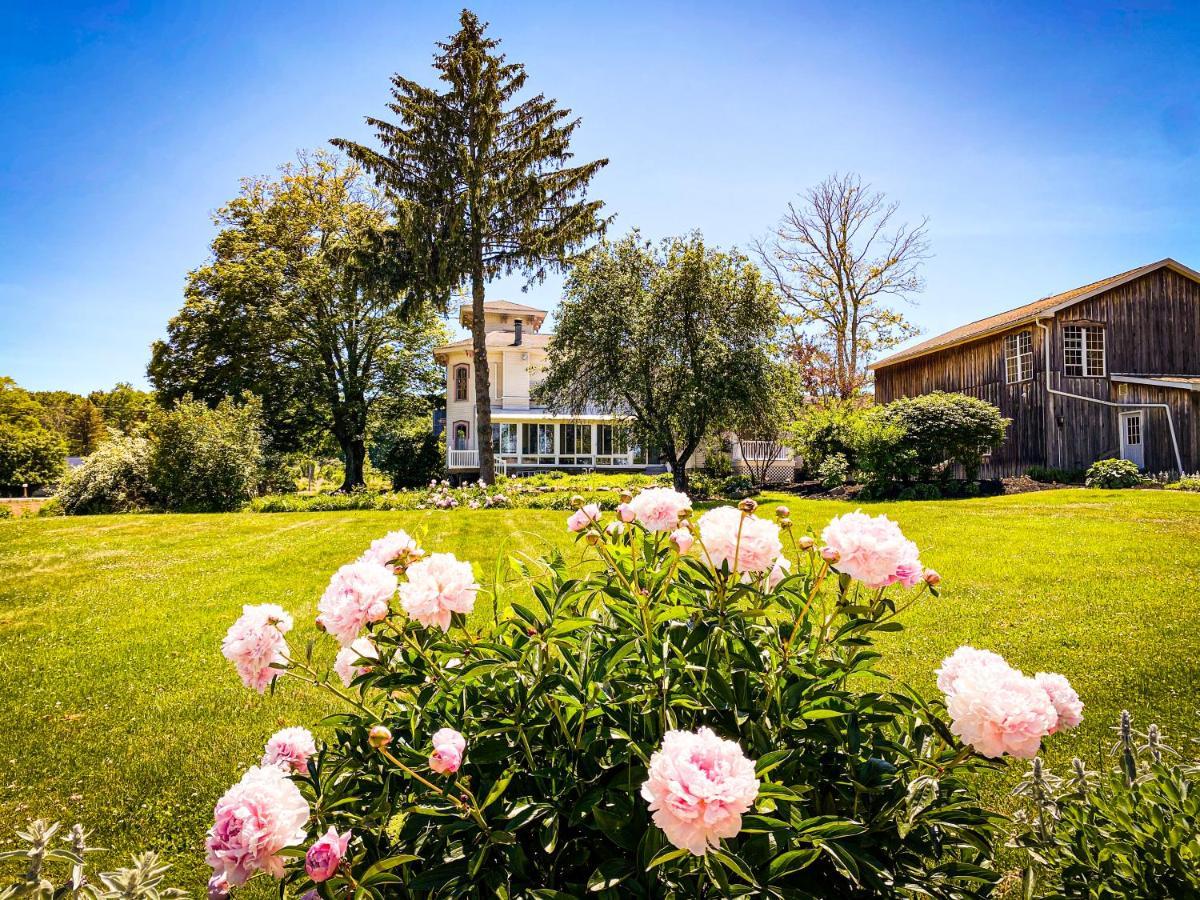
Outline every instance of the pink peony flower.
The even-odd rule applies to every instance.
[[[368,548],[359,558],[358,562],[371,562],[381,565],[394,572],[397,567],[392,563],[398,563],[401,568],[424,556],[424,552],[407,532],[396,529],[373,541]]]
[[[400,586],[400,600],[405,612],[426,627],[438,626],[444,631],[448,631],[453,613],[469,614],[473,609],[479,585],[475,582],[470,564],[458,560],[452,553],[435,553],[411,566],[407,572],[408,580]]]
[[[1033,758],[1039,752],[1042,739],[1058,729],[1058,712],[1048,692],[1038,680],[1025,676],[996,654],[964,646],[946,659],[938,673],[938,685],[946,692],[947,710],[951,718],[951,731],[981,755],[997,758],[1005,754],[1020,758]]]
[[[276,732],[267,742],[261,762],[262,766],[279,766],[289,774],[295,773],[308,775],[308,759],[317,752],[313,735],[307,729],[300,727],[289,727]]]
[[[769,572],[783,552],[778,523],[750,515],[745,515],[736,508],[725,506],[709,510],[700,517],[698,524],[701,541],[713,565],[719,568],[728,562],[731,571],[762,573]]]
[[[599,521],[601,516],[601,510],[597,503],[590,503],[579,508],[569,517],[567,525],[568,530],[572,532],[578,532],[584,530],[588,525]]]
[[[677,546],[680,555],[685,555],[694,543],[694,538],[690,531],[686,528],[679,528],[671,533],[671,539]]]
[[[612,537],[619,536],[625,532],[625,524],[620,521],[612,521],[605,528],[605,533]]]
[[[773,591],[783,579],[790,575],[792,565],[790,561],[787,557],[781,555],[777,559],[768,576],[768,588]]]
[[[620,503],[616,510],[617,515],[620,521],[626,524],[632,523],[637,516],[629,503]]]
[[[333,576],[318,604],[317,624],[337,639],[342,646],[348,646],[356,639],[367,624],[381,620],[387,616],[390,600],[397,590],[398,580],[394,573],[379,563],[361,561],[342,566]]]
[[[216,873],[224,875],[228,885],[240,885],[259,870],[277,878],[283,877],[285,861],[280,853],[284,848],[301,843],[305,837],[305,825],[309,817],[309,807],[295,784],[276,765],[250,768],[240,781],[228,790],[215,806],[215,820],[206,840],[206,860]]]
[[[333,877],[345,856],[353,833],[349,830],[340,836],[334,827],[330,827],[328,831],[311,846],[305,856],[305,871],[314,882],[321,883]]]
[[[877,589],[900,581],[909,587],[919,582],[923,571],[916,544],[905,538],[897,524],[883,515],[871,517],[859,511],[834,518],[823,531],[822,539],[827,547],[837,554],[836,563],[838,570],[861,582],[869,588]]]
[[[380,725],[375,725],[369,730],[368,737],[368,742],[371,747],[381,750],[387,747],[391,742],[393,738],[390,731],[386,726]]]
[[[923,579],[930,587],[936,587],[941,581],[941,577],[938,572],[932,569],[926,569],[923,575]]]
[[[339,650],[333,666],[334,670],[346,687],[350,687],[355,677],[370,670],[370,666],[358,666],[359,659],[379,660],[377,647],[369,637],[362,637],[353,641],[350,645]]]
[[[458,731],[448,728],[442,728],[433,735],[432,742],[434,750],[429,759],[429,765],[432,770],[440,774],[452,774],[460,768],[466,745],[465,739]]]
[[[676,529],[684,512],[691,511],[691,502],[687,495],[668,488],[649,488],[641,491],[630,501],[628,505],[634,516],[647,530],[655,532],[669,532]]]
[[[759,782],[755,775],[753,762],[747,759],[736,742],[720,739],[709,728],[703,727],[696,732],[670,731],[665,734],[662,747],[652,755],[647,778],[641,789],[642,796],[647,801],[655,823],[673,845],[697,855],[704,855],[709,848],[717,848],[720,839],[733,837],[740,831],[742,814],[749,810],[758,793]]]
[[[262,693],[279,674],[279,670],[272,668],[272,664],[283,664],[287,662],[287,642],[283,635],[293,627],[293,618],[275,603],[254,606],[243,606],[243,614],[229,629],[222,643],[222,654],[235,665],[244,684]]]
[[[1084,705],[1066,677],[1059,674],[1038,672],[1033,678],[1045,690],[1057,712],[1058,718],[1055,728],[1049,733],[1075,728],[1082,722],[1083,717],[1082,713]]]

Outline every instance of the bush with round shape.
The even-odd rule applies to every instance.
[[[821,463],[817,470],[817,477],[823,487],[830,489],[842,486],[847,482],[849,475],[849,465],[845,455],[837,452],[826,457]]]
[[[1117,489],[1129,488],[1137,486],[1143,481],[1140,471],[1135,463],[1129,460],[1121,459],[1106,459],[1095,462],[1088,468],[1085,481],[1085,485],[1090,488]]]
[[[697,527],[681,503],[674,531],[648,530],[635,519],[588,511],[575,537],[591,564],[570,566],[561,555],[512,563],[530,588],[485,624],[469,617],[482,588],[451,558],[429,568],[424,547],[392,562],[400,588],[382,617],[364,616],[360,631],[335,673],[286,643],[290,617],[276,607],[248,609],[232,630],[225,653],[258,688],[291,677],[328,690],[345,708],[322,723],[324,739],[292,778],[311,807],[304,840],[289,849],[270,846],[270,860],[287,859],[283,879],[297,894],[312,889],[319,876],[321,896],[695,897],[740,895],[869,897],[911,890],[942,898],[985,896],[999,876],[989,865],[999,818],[983,809],[971,785],[998,745],[981,741],[978,754],[954,735],[1010,735],[998,746],[1026,752],[1060,724],[1048,691],[1005,665],[976,665],[983,656],[961,655],[946,678],[947,697],[962,697],[960,720],[947,721],[941,705],[877,678],[873,635],[901,629],[897,616],[940,583],[936,573],[922,569],[917,549],[887,517],[847,516],[829,524],[829,547],[797,532],[783,506],[773,522],[758,517],[749,498]],[[305,847],[330,831],[346,844],[333,864],[328,849]],[[246,799],[268,815],[275,786]],[[227,848],[231,831],[223,824],[209,840]],[[320,862],[313,871],[300,863],[305,851]],[[849,573],[870,572],[871,589]],[[359,603],[341,594],[330,603]],[[741,559],[741,533],[751,556]]]
[[[153,506],[157,498],[150,480],[151,447],[147,438],[113,434],[65,478],[55,496],[65,514],[72,515],[99,514],[132,512]]]

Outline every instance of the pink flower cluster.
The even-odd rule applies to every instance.
[[[449,630],[453,613],[469,614],[473,610],[476,594],[480,588],[476,582],[470,564],[459,560],[451,553],[434,553],[408,567],[406,582],[399,587],[401,604],[407,614],[426,627],[439,626],[444,632]]]
[[[229,629],[222,643],[222,654],[235,665],[244,684],[262,693],[280,673],[271,665],[287,663],[287,644],[284,634],[293,628],[293,618],[275,603],[254,606],[243,606],[243,614]]]
[[[963,645],[944,661],[938,672],[938,686],[945,694],[952,732],[983,756],[997,758],[1005,754],[1020,758],[1031,758],[1037,755],[1043,738],[1058,731],[1075,727],[1082,721],[1082,703],[1066,678],[1057,674],[1039,673],[1031,679],[1012,667],[999,654]]]
[[[675,530],[684,514],[691,511],[691,502],[687,495],[665,487],[642,489],[627,505],[627,512],[649,531],[656,532],[671,532]],[[626,521],[625,514],[620,512],[622,520]]]
[[[654,821],[673,845],[697,855],[704,855],[708,849],[718,847],[720,838],[733,838],[741,829],[742,815],[751,808],[759,789],[753,762],[747,759],[736,742],[718,738],[709,728],[703,727],[696,732],[670,731],[665,734],[662,747],[651,756],[647,779],[641,787],[641,794],[648,803]]]
[[[379,656],[377,647],[370,638],[364,636],[353,641],[350,645],[339,650],[333,666],[335,672],[346,687],[350,687],[355,677],[370,670],[369,666],[358,666],[359,659],[378,660]]]
[[[375,563],[385,567],[390,571],[395,571],[397,567],[402,568],[424,556],[424,552],[410,535],[402,530],[395,530],[373,541],[357,561]]]
[[[283,849],[301,843],[305,837],[305,826],[309,817],[309,807],[297,787],[278,765],[250,768],[240,781],[229,789],[216,804],[213,824],[208,833],[206,843],[206,860],[218,876],[224,875],[226,885],[240,885],[257,872],[262,871],[278,879],[284,875],[285,858],[279,854]]]
[[[719,568],[727,563],[731,571],[746,573],[769,573],[782,556],[783,548],[778,523],[743,512],[736,508],[727,506],[712,509],[702,515],[698,523],[701,543],[713,565]]]
[[[466,745],[465,739],[462,734],[452,728],[442,728],[432,736],[433,753],[429,757],[428,763],[431,769],[440,774],[451,774],[458,771],[461,765]]]
[[[383,565],[372,561],[359,561],[342,566],[335,573],[318,604],[317,625],[335,637],[343,646],[348,646],[356,639],[367,624],[381,620],[387,615],[391,598],[396,593],[398,582],[396,575]]]
[[[591,503],[585,505],[578,509],[569,517],[567,525],[569,531],[574,532],[578,532],[583,530],[593,523],[599,522],[601,515],[601,511],[599,505],[595,503]]]
[[[884,515],[871,517],[859,511],[834,518],[823,531],[823,557],[835,564],[838,571],[847,574],[874,590],[899,582],[910,588],[921,582],[924,571],[919,558],[919,551],[915,543],[905,538],[898,525]]]
[[[320,883],[326,881],[336,873],[347,852],[353,834],[349,830],[340,836],[333,826],[311,846],[305,855],[305,871],[314,882]]]
[[[261,762],[261,766],[278,766],[288,774],[308,775],[308,759],[317,752],[314,738],[310,731],[302,727],[289,727],[276,732],[267,742]]]

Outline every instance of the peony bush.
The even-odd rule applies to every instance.
[[[752,500],[694,515],[688,496],[657,486],[623,497],[613,513],[578,499],[565,524],[585,553],[573,566],[560,555],[514,563],[530,584],[529,599],[492,598],[506,612],[484,627],[469,619],[482,589],[470,565],[397,531],[384,536],[335,573],[319,604],[318,626],[340,647],[328,671],[287,641],[293,618],[277,605],[247,606],[221,648],[247,687],[262,692],[292,678],[327,690],[343,708],[318,724],[322,740],[294,725],[273,736],[258,764],[219,801],[207,844],[211,896],[221,897],[253,877],[275,878],[310,897],[846,896],[917,893],[943,898],[985,896],[999,879],[990,864],[1001,820],[981,806],[972,787],[975,770],[1036,755],[1046,737],[1079,723],[1083,707],[1066,678],[1046,672],[1027,677],[990,651],[961,647],[937,673],[946,704],[931,702],[880,675],[874,635],[901,630],[898,615],[923,597],[936,597],[940,579],[893,521],[856,512],[833,519],[818,537],[795,529],[785,506],[761,518]]]

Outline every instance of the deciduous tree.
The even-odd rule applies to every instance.
[[[459,31],[443,44],[433,62],[443,89],[432,88],[400,75],[393,76],[391,109],[399,121],[366,120],[375,128],[379,150],[340,138],[332,141],[369,170],[413,225],[415,256],[423,262],[427,299],[444,309],[453,290],[469,285],[472,308],[477,435],[491,434],[490,377],[484,333],[485,285],[499,275],[520,271],[537,281],[604,229],[600,202],[585,199],[588,184],[607,159],[571,166],[570,139],[581,121],[542,93],[519,99],[528,79],[523,64],[508,62],[477,17],[464,9]],[[480,477],[491,483],[495,471],[491,442],[484,440],[479,445]]]
[[[926,223],[891,225],[898,207],[855,175],[834,175],[807,192],[798,203],[791,203],[770,239],[756,243],[756,251],[784,297],[792,324],[800,332],[810,332],[832,362],[832,378],[837,398],[848,399],[861,392],[869,377],[867,366],[874,354],[899,344],[917,331],[888,301],[894,299],[907,300],[925,286],[918,267],[928,254]],[[821,363],[820,355],[811,357],[812,362]]]
[[[723,252],[706,246],[698,233],[649,245],[636,231],[615,243],[605,242],[583,255],[569,271],[555,336],[548,347],[548,372],[536,396],[555,410],[577,414],[594,405],[606,413],[631,416],[637,428],[670,463],[677,490],[687,490],[687,464],[706,435],[772,408],[772,345],[780,320],[779,298],[756,266],[737,251]]]
[[[432,360],[432,347],[444,339],[444,327],[424,308],[409,316],[400,314],[405,298],[403,260],[388,258],[386,279],[374,251],[379,233],[392,226],[376,193],[365,184],[357,167],[320,152],[282,167],[278,179],[246,179],[240,195],[215,214],[220,231],[212,243],[212,261],[190,273],[184,307],[169,325],[167,341],[155,343],[149,374],[165,404],[190,394],[213,406],[223,398],[249,392],[262,399],[271,450],[287,452],[317,442],[323,433],[335,437],[345,460],[344,490],[362,486],[370,409],[384,395],[426,395],[441,380]]]

